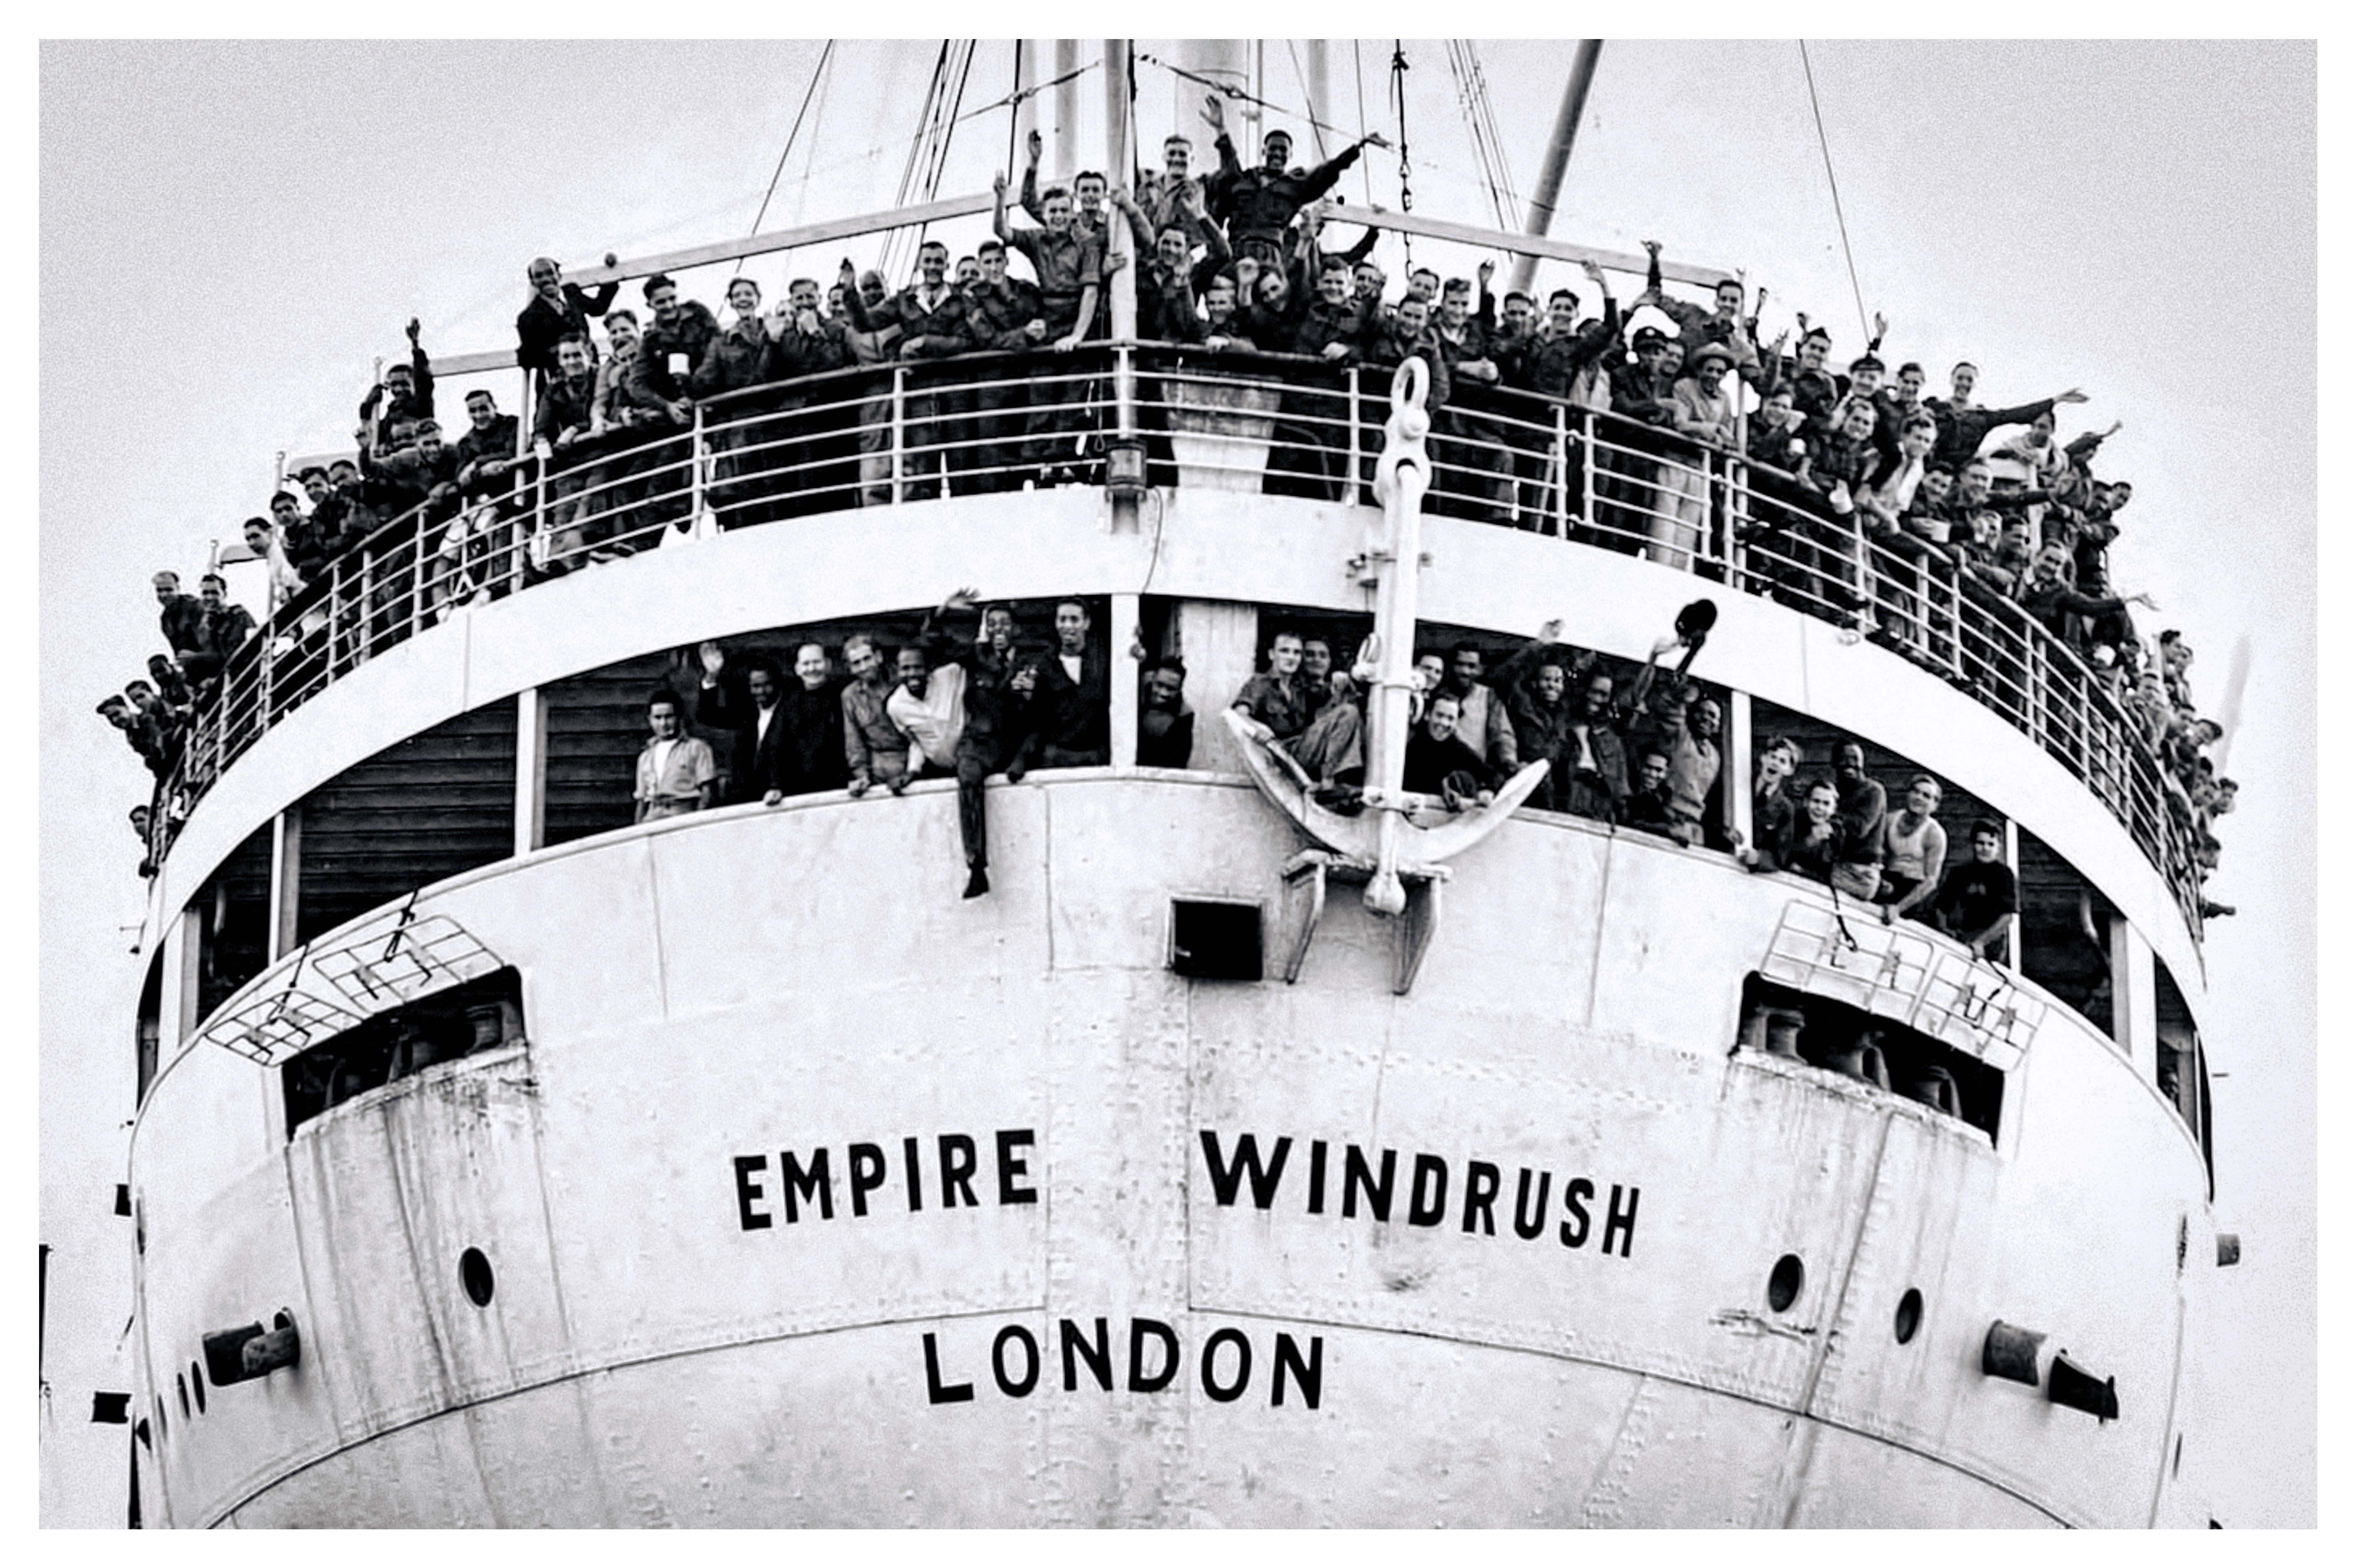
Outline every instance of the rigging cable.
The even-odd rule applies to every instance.
[[[1003,103],[1010,107],[1007,151],[1004,166],[1010,171],[1015,166],[1021,126],[1020,101],[1026,95],[1023,81],[1025,40],[1017,38],[1013,42],[1013,86]],[[993,109],[999,106],[994,104],[987,107]]]
[[[830,38],[822,49],[785,145],[782,150],[747,238],[757,236],[795,142],[832,53],[834,42]],[[733,264],[741,266],[744,257],[739,255]]]
[[[1829,185],[1862,337],[1869,341],[1873,336],[1862,301],[1861,292],[1822,118],[1805,42],[1802,39],[1799,46],[1814,119]]]
[[[1467,38],[1464,48],[1482,123],[1484,126],[1505,199],[1507,211],[1516,226],[1525,215],[1517,214],[1523,202],[1513,177],[1506,142],[1498,124],[1476,43]]]
[[[1328,156],[1323,124],[1316,118],[1313,112],[1317,106],[1300,56],[1297,40],[1287,38],[1287,47],[1296,81],[1301,90],[1302,102],[1312,111],[1305,116],[1311,124],[1317,162],[1323,164]]]
[[[1143,51],[1136,51],[1131,58],[1158,66],[1176,77],[1207,88],[1226,99],[1288,114],[1297,113],[1316,131],[1340,133],[1343,127],[1318,119],[1305,109],[1297,111],[1242,88],[1194,72]],[[1375,145],[1386,145],[1381,138],[1376,137]]]
[[[970,74],[977,39],[959,40],[961,56],[956,89],[947,106],[948,119],[938,126],[937,141],[930,150],[929,164],[923,179],[922,200],[927,204],[937,199],[958,119],[958,113]],[[919,227],[916,237],[916,248],[920,251],[929,232],[929,222]]]
[[[819,140],[819,133],[814,129],[812,138],[806,147],[804,167],[798,178],[796,195],[796,223],[803,221],[807,217],[808,193],[812,177],[816,149]],[[815,110],[815,125],[823,126],[830,99],[832,76],[830,60],[821,74]]]
[[[1398,133],[1400,211],[1404,213],[1413,210],[1413,198],[1410,181],[1411,168],[1406,112],[1406,76],[1408,67],[1402,39],[1395,38],[1391,68],[1391,94],[1396,110]],[[1413,266],[1412,238],[1402,232],[1402,247],[1407,269],[1411,272]]]

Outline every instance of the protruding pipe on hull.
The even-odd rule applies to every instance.
[[[1601,45],[1601,39],[1580,39],[1559,107],[1537,184],[1530,202],[1525,231],[1535,238],[1547,236],[1567,169],[1568,161],[1594,74]],[[1526,255],[1517,258],[1509,278],[1509,289],[1529,290],[1537,259]]]

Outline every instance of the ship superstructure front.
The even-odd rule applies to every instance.
[[[2063,670],[2031,636],[1984,647],[1977,694],[1848,630],[1825,576],[1794,591],[1743,543],[1773,499],[1730,458],[1703,456],[1682,486],[1643,435],[1558,403],[1521,415],[1510,529],[1451,501],[1404,550],[1377,503],[1380,393],[1310,367],[1141,346],[1118,294],[1113,345],[1066,357],[815,378],[785,404],[721,399],[700,412],[677,471],[685,510],[745,525],[674,532],[650,479],[635,555],[542,582],[567,521],[547,484],[477,532],[393,531],[276,660],[234,671],[157,885],[131,1178],[137,1244],[135,1483],[148,1520],[210,1524],[2137,1524],[2196,1522],[2178,1403],[2220,1239],[2209,1206],[2196,897],[2165,817],[2105,728],[2051,708]],[[1516,811],[1438,867],[1338,848],[1220,718],[1276,627],[1317,627],[1344,658],[1410,574],[1408,643],[1468,637],[1501,651],[1558,617],[1580,647],[1634,663],[1698,595],[1718,617],[1695,673],[1725,698],[1730,816],[1747,828],[1751,747],[1771,732],[1858,737],[1885,777],[1924,768],[1997,818],[2032,900],[2002,963],[1727,854],[1548,811]],[[628,825],[632,710],[701,643],[781,652],[883,626],[905,639],[951,584],[1029,609],[1077,599],[1111,658],[1111,762],[990,785],[991,895],[960,900],[955,787],[814,794]],[[1023,490],[990,412],[1056,383],[1105,484]],[[1197,725],[1186,768],[1139,767],[1130,644],[1184,657]],[[884,469],[861,467],[859,429],[886,432]],[[1561,261],[1598,253],[1528,237],[1509,247]]]
[[[858,539],[753,529],[499,600],[384,653],[282,722],[218,782],[176,846],[164,896],[191,908],[164,954],[158,1008],[191,1025],[147,1091],[134,1144],[149,1517],[178,1523],[1076,1522],[2142,1523],[2193,1517],[2169,1485],[2180,1348],[2211,1237],[2201,1149],[2132,1050],[2019,977],[1954,1037],[1999,1077],[1990,1130],[1838,1073],[1744,1047],[1746,983],[1790,952],[1846,952],[1826,891],[1653,838],[1525,811],[1462,858],[1405,995],[1402,927],[1335,896],[1308,933],[1279,875],[1300,839],[1233,770],[1078,769],[991,789],[994,894],[957,900],[953,789],[735,808],[509,854],[305,941],[202,1020],[177,982],[206,932],[191,883],[288,807],[460,705],[528,714],[567,675],[639,652],[925,600],[945,576],[1022,600],[1102,589],[1118,628],[1150,570],[1199,662],[1248,657],[1261,603],[1354,609],[1370,509],[1176,495],[1157,538],[1108,531],[1098,493],[1072,491],[914,505],[864,519]],[[1726,596],[1711,650],[1756,697],[1872,730],[2115,875],[2103,890],[2186,962],[2173,901],[2115,823],[2082,811],[2050,757],[1898,660],[1773,604]],[[481,1048],[306,1115],[262,1003],[324,993],[305,971],[419,990],[518,976],[516,1025]],[[1431,520],[1424,615],[1449,625],[1527,626],[1559,603],[1595,606],[1582,636],[1627,650],[1668,620],[1692,580],[1635,559],[1460,521]],[[1982,1369],[1994,1324],[2025,1326],[2116,1388],[2115,1421]],[[208,1334],[285,1315],[300,1332],[298,1363],[181,1402]],[[1196,978],[1173,931],[1248,927],[1258,979]],[[1887,993],[1971,968],[1943,938],[1904,930]]]

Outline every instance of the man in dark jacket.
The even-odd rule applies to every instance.
[[[589,317],[602,317],[611,305],[619,284],[609,280],[592,293],[561,278],[561,268],[552,259],[541,257],[529,263],[527,276],[533,294],[516,321],[518,365],[538,379],[557,375],[556,346],[566,337],[590,338]],[[617,265],[617,257],[609,252],[603,260],[608,268]]]
[[[1280,404],[1264,482],[1265,493],[1323,500],[1341,500],[1347,467],[1349,399],[1346,390],[1313,371],[1288,376]],[[1291,329],[1290,352],[1316,359],[1339,371],[1353,364],[1360,355],[1365,321],[1351,292],[1349,263],[1338,255],[1322,259],[1316,295]],[[1377,446],[1380,438],[1369,433],[1367,440]]]
[[[845,306],[853,329],[862,332],[899,328],[898,357],[905,361],[936,360],[970,352],[980,347],[968,296],[948,282],[948,249],[939,241],[927,241],[918,248],[918,281],[870,310],[856,286],[845,289]],[[913,499],[969,491],[963,477],[974,464],[962,415],[967,400],[952,384],[961,379],[957,373],[911,370],[907,377],[903,416],[902,498]]]
[[[1186,671],[1182,659],[1172,657],[1146,660],[1143,668],[1137,760],[1139,766],[1184,768],[1190,765],[1194,741],[1194,715],[1184,703],[1183,691]]]
[[[197,628],[195,646],[178,655],[177,662],[186,680],[201,693],[203,687],[218,680],[228,659],[255,633],[255,622],[244,607],[227,602],[225,580],[217,574],[207,573],[200,580],[200,619]]]
[[[391,427],[400,423],[412,423],[434,416],[434,380],[429,359],[419,341],[420,322],[412,317],[404,328],[412,348],[408,364],[397,362],[385,370],[383,381],[369,391],[358,410],[362,427],[358,438],[362,446],[383,448],[391,445]]]
[[[1108,717],[1109,675],[1106,653],[1089,643],[1090,618],[1085,606],[1076,600],[1064,600],[1055,607],[1055,650],[1035,660],[1036,681],[1033,703],[1035,717],[1031,744],[1040,765],[1052,768],[1101,766],[1110,762]]]
[[[1951,373],[1952,398],[1924,400],[1924,405],[1937,421],[1938,435],[1931,460],[1959,469],[1976,455],[1987,435],[1996,428],[2029,423],[2061,404],[2086,403],[2088,397],[2076,387],[2047,399],[2011,408],[1986,409],[1970,402],[1970,393],[1976,383],[1977,369],[1967,361],[1959,363]]]
[[[776,663],[764,653],[732,667],[717,642],[706,642],[698,650],[702,667],[695,713],[697,725],[730,738],[723,764],[728,778],[724,799],[733,804],[761,799],[773,805],[784,793],[784,777],[778,756],[784,736],[777,709],[783,683]]]
[[[1520,766],[1542,760],[1549,765],[1547,778],[1529,797],[1528,805],[1556,811],[1568,800],[1568,780],[1564,759],[1579,709],[1569,693],[1569,672],[1573,667],[1573,650],[1560,644],[1561,620],[1548,620],[1537,637],[1505,660],[1487,680],[1502,695],[1515,742],[1515,754]]]
[[[1770,738],[1760,749],[1755,766],[1751,843],[1736,846],[1737,858],[1751,872],[1772,872],[1786,868],[1796,831],[1798,811],[1786,788],[1798,762],[1798,747],[1787,738],[1780,736]]]
[[[688,384],[698,403],[711,402],[778,379],[776,341],[785,324],[764,321],[759,286],[747,277],[730,279],[724,298],[736,316],[727,328],[712,338]],[[775,465],[773,454],[740,452],[767,436],[762,423],[752,418],[751,399],[731,397],[706,411],[707,440],[714,456],[710,505],[722,529],[756,521],[755,474]]]
[[[795,794],[845,788],[851,777],[845,753],[841,695],[847,682],[831,674],[824,649],[817,643],[805,643],[797,650],[792,680],[778,701],[777,728],[783,732],[775,744],[776,768],[765,785],[764,799],[774,805],[777,793]]]
[[[980,637],[967,648],[949,650],[935,662],[962,661],[966,669],[965,725],[957,743],[955,769],[958,786],[960,835],[969,873],[965,897],[987,893],[987,840],[983,787],[987,777],[1002,769],[1010,783],[1018,782],[1026,771],[1037,671],[1016,657],[1011,610],[993,605],[983,613]],[[949,607],[972,601],[962,593],[949,600]],[[933,639],[932,618],[926,618],[925,639]]]
[[[176,658],[198,645],[204,610],[199,598],[181,593],[177,574],[167,570],[155,573],[152,583],[161,611],[158,626]]]
[[[626,394],[635,404],[658,417],[650,429],[671,431],[645,450],[642,458],[648,477],[648,521],[686,521],[692,480],[691,467],[693,407],[689,382],[720,328],[710,309],[700,301],[680,299],[676,282],[659,273],[646,280],[641,288],[651,320],[643,332],[630,369]]]
[[[466,403],[470,425],[453,446],[456,467],[455,481],[462,495],[470,499],[496,499],[511,495],[520,482],[523,465],[518,457],[518,420],[514,415],[498,413],[491,392],[478,388],[468,392]]]
[[[2070,548],[2057,539],[2045,544],[2035,556],[2030,578],[2020,597],[2021,607],[2056,639],[2079,648],[2086,641],[2081,618],[2108,622],[2123,628],[2126,640],[2134,638],[2132,623],[2125,618],[2126,607],[2131,603],[2157,608],[2148,594],[2096,597],[2080,592],[2069,582]]]
[[[1594,667],[1590,659],[1586,668],[1574,670],[1569,676],[1580,687],[1580,710],[1566,725],[1561,770],[1564,783],[1558,809],[1600,821],[1614,821],[1630,789],[1626,746],[1622,733],[1622,718],[1614,704],[1614,683],[1610,672]]]
[[[582,553],[596,541],[589,536],[585,514],[591,502],[582,496],[599,442],[591,435],[596,380],[590,369],[587,343],[579,338],[569,338],[557,347],[557,374],[541,388],[533,435],[551,451],[549,492],[552,538],[547,564],[550,571],[561,573],[586,564]]]
[[[1248,171],[1241,166],[1233,143],[1226,132],[1220,98],[1206,94],[1205,120],[1214,129],[1220,167],[1205,180],[1211,215],[1226,224],[1230,243],[1238,254],[1258,254],[1270,264],[1282,265],[1291,255],[1291,223],[1301,209],[1331,189],[1372,138],[1364,136],[1316,168],[1306,172],[1288,168],[1292,145],[1288,132],[1271,129],[1263,138],[1263,165]]]
[[[1009,276],[1005,243],[991,237],[976,247],[980,278],[968,290],[968,317],[978,349],[1012,353],[1038,349],[1048,335],[1044,308],[1038,288],[1028,280]],[[982,371],[983,384],[972,390],[975,488],[982,493],[1018,489],[1026,450],[1023,435],[1029,398],[1020,382],[1026,373],[1025,361],[1000,361]]]
[[[1456,736],[1460,699],[1444,690],[1435,693],[1427,703],[1422,722],[1413,728],[1407,745],[1401,787],[1408,791],[1440,797],[1450,811],[1460,811],[1472,804],[1487,805],[1499,779],[1484,760]]]

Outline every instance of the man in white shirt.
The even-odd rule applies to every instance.
[[[909,739],[916,766],[909,770],[917,778],[938,778],[955,774],[956,747],[965,727],[964,694],[967,671],[962,664],[947,663],[934,670],[925,648],[913,644],[901,648],[895,657],[899,683],[886,703],[886,712]]]
[[[719,774],[711,748],[703,740],[683,735],[679,698],[666,687],[655,691],[648,699],[648,720],[652,736],[639,755],[637,767],[635,822],[643,822],[702,810],[713,804]]]

